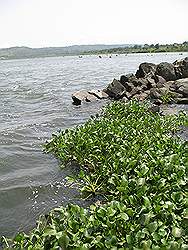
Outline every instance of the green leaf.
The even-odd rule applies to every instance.
[[[158,223],[157,222],[153,222],[148,224],[148,228],[151,234],[152,233],[156,231],[158,227]]]
[[[125,213],[121,213],[120,215],[123,220],[125,221],[129,220],[129,216]]]
[[[56,236],[57,232],[57,231],[52,228],[48,227],[46,228],[45,229],[43,234],[44,238],[46,236],[52,236],[52,235]]]
[[[177,238],[180,238],[182,234],[182,230],[181,229],[177,227],[173,227],[172,230],[172,235]]]

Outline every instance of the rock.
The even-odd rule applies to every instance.
[[[96,100],[97,100],[97,96],[96,98],[95,96],[90,94],[86,91],[84,90],[80,90],[82,91],[78,91],[73,94],[72,93],[73,104],[76,105],[82,105],[80,104],[84,101],[89,102]]]
[[[188,78],[182,78],[184,79],[180,79],[173,82],[170,86],[170,90],[178,93],[182,95],[184,96],[182,97],[188,97]]]
[[[142,78],[136,79],[138,78],[136,78],[132,80],[132,85],[133,83],[134,87],[141,87],[143,85],[147,85],[147,83],[148,83],[146,79]]]
[[[153,99],[162,99],[160,98],[168,94],[169,93],[169,89],[166,87],[162,87],[164,88],[154,88],[150,89],[150,97]]]
[[[150,91],[150,98],[155,99],[160,99],[161,97],[161,93],[158,88],[151,88]]]
[[[148,95],[148,93],[142,92],[142,93],[134,95],[134,98],[140,101],[143,101],[147,99]]]
[[[148,112],[149,111],[153,113],[159,113],[160,111],[160,107],[157,105],[152,105],[148,108]]]
[[[124,76],[121,76],[120,80],[122,81],[120,81],[121,83],[125,88],[127,92],[131,92],[133,85],[132,87],[132,83],[131,85],[127,80],[126,82]]]
[[[111,97],[115,99],[119,99],[123,97],[125,95],[126,91],[125,87],[120,83],[121,82],[115,79],[112,81],[113,82],[109,84],[106,89],[102,90]]]
[[[154,75],[156,71],[157,65],[153,64],[154,63],[150,63],[144,62],[146,63],[141,63],[139,66],[139,68],[136,73],[136,77],[139,78],[143,78],[147,76],[149,74]]]
[[[188,104],[188,98],[176,98],[175,100],[177,104]]]
[[[130,100],[125,96],[122,98],[122,101],[126,103],[127,102]]]
[[[157,99],[155,100],[154,100],[153,104],[158,105],[156,106],[160,106],[163,102],[161,101],[163,100]]]
[[[137,78],[137,86],[147,86],[148,82],[147,79],[143,78],[139,78],[138,80]]]
[[[132,92],[126,92],[126,97],[130,100],[132,98],[136,95],[141,93],[141,92],[140,88],[134,87],[133,87],[131,91]]]
[[[87,92],[92,95],[93,95],[99,99],[105,99],[109,97],[108,94],[101,90],[92,90]]]
[[[158,75],[154,75],[153,78],[156,84],[156,86],[160,88],[160,87],[164,87],[164,86],[166,82],[166,81],[163,77]]]
[[[188,78],[188,57],[185,58],[180,60],[176,60],[173,64],[175,69],[176,75],[178,79],[181,78]]]
[[[131,92],[135,85],[135,81],[139,80],[134,76],[136,75],[130,74],[126,74],[128,75],[123,75],[120,77],[120,81],[121,83],[125,88],[127,92]]]
[[[88,93],[88,94],[85,99],[86,102],[92,102],[97,100],[98,98],[97,97],[93,95]]]
[[[155,80],[150,77],[147,77],[146,79],[147,81],[147,85],[146,83],[147,89],[152,89],[150,88],[156,87],[156,85]]]
[[[143,92],[147,91],[148,89],[147,85],[142,85],[141,89],[142,89]]]
[[[157,67],[156,72],[156,74],[163,77],[166,81],[177,80],[177,78],[174,66],[173,64],[165,62],[160,63]]]
[[[123,75],[120,77],[120,81],[123,86],[124,84],[125,83],[130,82],[130,78],[131,80],[134,76],[135,78],[134,74],[125,74],[127,75]]]

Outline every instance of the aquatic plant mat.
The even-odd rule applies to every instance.
[[[21,233],[15,237],[12,248],[23,249],[108,249],[116,250],[137,249],[188,249],[188,200],[187,191],[188,149],[186,142],[175,136],[176,132],[181,125],[188,126],[188,116],[182,112],[178,115],[163,116],[149,112],[147,105],[133,101],[129,103],[113,102],[104,109],[101,114],[91,118],[84,125],[63,131],[53,137],[45,146],[47,152],[52,152],[61,160],[64,165],[71,162],[76,162],[80,167],[80,172],[78,176],[74,176],[73,181],[79,184],[82,194],[85,198],[98,197],[99,201],[87,208],[83,208],[77,205],[70,204],[65,207],[60,207],[53,210],[46,216],[41,217],[36,228],[28,235]]]

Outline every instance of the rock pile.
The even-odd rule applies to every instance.
[[[108,98],[109,97],[117,100],[121,99],[125,101],[131,100],[133,98],[137,99],[140,101],[147,99],[158,105],[162,103],[172,103],[172,102],[184,104],[188,104],[188,57],[181,60],[178,60],[171,64],[172,63],[163,62],[157,65],[152,63],[144,63],[140,64],[139,68],[135,74],[122,75],[119,80],[115,79],[103,90],[83,91],[78,91],[72,95],[73,103],[77,105],[80,105],[82,101],[87,101],[89,102],[98,99]]]

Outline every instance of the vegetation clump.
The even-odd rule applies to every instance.
[[[149,112],[146,104],[131,101],[127,104],[119,102],[114,102],[107,106],[100,115],[93,117],[83,125],[63,131],[53,137],[45,146],[47,152],[52,152],[61,160],[64,165],[74,161],[80,165],[80,172],[75,180],[81,187],[82,194],[86,197],[96,196],[101,200],[87,208],[83,208],[77,205],[69,205],[52,210],[48,215],[41,217],[36,228],[28,235],[21,233],[15,237],[12,248],[23,249],[108,249],[117,250],[156,249],[188,249],[188,243],[188,208],[188,199],[186,186],[187,182],[188,154],[187,143],[174,135],[180,126],[188,126],[187,116],[183,112],[178,115],[163,116]]]
[[[177,52],[188,52],[188,42],[186,41],[182,43],[166,44],[158,44],[160,43],[154,44],[150,44],[138,45],[123,47],[107,49],[100,50],[94,51],[85,52],[85,54],[120,54],[139,53],[158,53]]]

